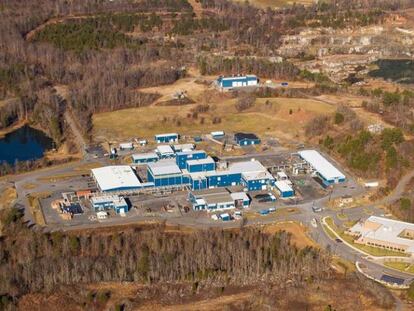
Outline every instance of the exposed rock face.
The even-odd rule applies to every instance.
[[[367,72],[367,65],[381,58],[414,58],[414,29],[407,29],[393,24],[387,25],[363,27],[355,29],[344,29],[338,30],[330,28],[319,28],[305,29],[296,35],[289,35],[282,37],[282,44],[277,53],[283,57],[290,58],[314,59],[310,61],[301,62],[297,65],[313,72],[322,72],[328,75],[332,79],[337,82],[341,81],[349,76],[350,74],[363,73]]]

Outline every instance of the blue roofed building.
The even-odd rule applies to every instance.
[[[257,145],[261,143],[261,142],[260,138],[256,135],[252,133],[237,133],[234,135],[234,139],[237,145],[242,146]]]
[[[246,75],[244,76],[238,76],[226,77],[220,76],[216,81],[218,87],[224,90],[230,90],[234,88],[237,88],[251,86],[257,86],[259,81],[257,77],[254,75]]]

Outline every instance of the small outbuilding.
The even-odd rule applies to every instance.
[[[91,200],[92,206],[93,208],[96,212],[110,210],[108,209],[113,209],[117,214],[124,213],[128,211],[128,205],[124,198],[116,195],[109,195],[105,196],[100,196],[92,197]]]
[[[132,142],[128,142],[124,143],[121,143],[119,146],[120,150],[133,150],[134,148],[134,146]]]
[[[258,137],[258,136],[252,133],[237,133],[234,135],[234,139],[237,145],[242,146],[257,145],[261,143],[261,141]]]
[[[179,138],[179,134],[175,133],[168,133],[164,134],[159,134],[155,135],[155,141],[158,143],[173,143],[178,142]]]
[[[132,160],[134,164],[139,164],[144,163],[155,162],[159,160],[159,156],[154,152],[150,152],[152,153],[148,153],[134,154],[132,156]]]
[[[216,81],[217,84],[219,88],[229,90],[236,88],[251,86],[257,86],[259,82],[258,78],[254,75],[247,75],[243,76],[236,76],[226,77],[220,76]]]
[[[283,198],[287,198],[295,196],[294,195],[294,191],[292,187],[285,181],[276,181],[275,184],[276,187],[279,192],[281,197]]]
[[[225,134],[225,132],[223,131],[214,131],[210,133],[212,137],[212,138],[216,139],[220,139],[224,138]]]
[[[175,153],[171,146],[169,145],[161,145],[157,147],[155,151],[160,159],[166,159],[175,157]]]

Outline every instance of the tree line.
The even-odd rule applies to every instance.
[[[22,218],[11,209],[2,212],[2,219],[7,220],[3,238],[0,242],[0,294],[16,297],[28,292],[39,291],[53,291],[56,286],[83,283],[132,281],[153,284],[169,282],[198,282],[202,284],[256,284],[265,280],[281,287],[288,281],[301,286],[309,279],[317,280],[330,277],[329,255],[315,248],[309,247],[299,249],[291,244],[289,234],[282,232],[270,235],[264,233],[257,229],[243,229],[239,232],[218,230],[199,231],[190,234],[168,233],[162,225],[149,228],[134,228],[109,233],[97,232],[67,234],[59,232],[45,233],[29,230],[22,222]]]

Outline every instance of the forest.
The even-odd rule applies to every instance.
[[[375,23],[382,17],[385,10],[396,10],[413,5],[410,1],[401,0],[391,1],[335,1],[335,5],[322,2],[308,7],[294,5],[282,10],[264,10],[223,0],[200,0],[203,11],[199,17],[187,0],[148,0],[133,2],[125,0],[116,1],[78,0],[68,2],[63,0],[20,1],[4,0],[0,13],[0,27],[4,30],[0,39],[0,101],[0,128],[4,128],[22,120],[33,122],[47,131],[58,144],[67,137],[62,130],[62,114],[68,108],[76,115],[78,123],[87,137],[91,133],[91,116],[96,112],[148,105],[158,98],[157,94],[141,93],[140,88],[172,83],[186,74],[181,68],[197,65],[202,72],[217,75],[248,71],[270,78],[281,79],[297,77],[299,70],[288,62],[274,63],[258,58],[237,58],[233,60],[207,57],[204,52],[241,50],[245,57],[254,56],[272,57],[279,46],[281,35],[298,31],[301,25],[292,25],[290,21],[302,15],[304,21],[319,21],[323,23],[330,23],[341,18],[362,19],[361,15],[350,16],[348,12],[369,9],[374,11],[363,24]],[[57,94],[55,86],[63,86],[69,91],[64,94]],[[336,27],[345,27],[340,22]]]
[[[255,284],[265,281],[282,288],[288,279],[294,286],[302,286],[310,280],[314,282],[330,278],[330,255],[318,249],[309,247],[299,249],[290,243],[290,235],[282,231],[273,235],[263,233],[258,229],[248,228],[237,231],[212,230],[195,232],[190,234],[168,232],[163,225],[146,226],[108,231],[95,231],[69,234],[59,232],[45,233],[27,228],[21,219],[22,215],[15,208],[1,212],[1,219],[5,226],[0,244],[0,294],[18,298],[27,292],[52,292],[57,286],[62,285],[115,281],[120,282],[126,281],[153,284],[169,282],[176,283],[183,282],[196,283],[200,287]]]

